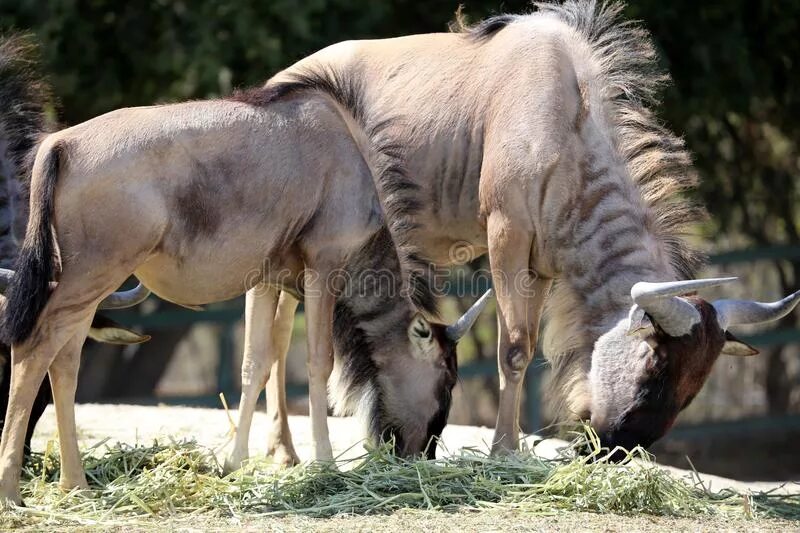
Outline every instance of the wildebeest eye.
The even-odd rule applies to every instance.
[[[414,333],[418,336],[423,338],[427,338],[431,335],[431,331],[428,329],[424,328],[420,326],[415,326],[414,329]]]

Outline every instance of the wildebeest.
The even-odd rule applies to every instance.
[[[408,321],[406,308],[396,305],[397,294],[402,292],[401,268],[389,230],[383,226],[337,274],[343,283],[334,308],[333,325],[334,352],[348,357],[335,357],[330,390],[336,414],[357,414],[366,426],[365,432],[373,442],[393,441],[396,454],[409,455],[422,451],[430,458],[435,458],[436,443],[432,439],[439,437],[446,423],[451,403],[451,393],[457,377],[457,362],[455,345],[470,329],[492,294],[489,290],[453,325],[445,328],[433,326],[420,314]],[[289,465],[298,462],[289,431],[285,395],[285,364],[297,301],[290,293],[266,290],[260,287],[247,292],[245,323],[245,349],[242,367],[242,390],[236,436],[232,453],[226,462],[226,469],[235,470],[248,456],[249,431],[258,396],[268,380],[267,413],[272,425],[268,437],[268,452],[276,462]],[[395,345],[411,337],[413,358],[397,358]],[[437,367],[436,373],[429,370],[430,361]]]
[[[251,331],[258,328],[257,320],[273,317],[278,288],[304,298],[308,334],[310,406],[315,459],[331,460],[332,453],[328,436],[326,385],[334,364],[331,336],[339,327],[355,335],[336,342],[340,366],[372,365],[367,374],[381,410],[372,433],[393,435],[405,445],[402,453],[422,452],[443,427],[455,378],[454,338],[464,323],[448,326],[428,322],[405,294],[390,294],[394,318],[379,347],[359,357],[371,318],[358,297],[349,299],[348,283],[337,270],[368,263],[370,253],[395,254],[368,168],[333,102],[327,96],[299,97],[261,91],[242,92],[229,99],[119,110],[47,136],[39,146],[32,171],[30,217],[2,323],[3,333],[12,346],[12,386],[0,450],[0,500],[19,503],[19,476],[26,422],[36,389],[49,369],[59,428],[62,487],[86,487],[75,434],[73,405],[79,353],[97,304],[132,274],[161,298],[183,305],[199,305],[248,293],[247,312]],[[346,383],[359,393],[366,384],[354,378]],[[258,380],[256,369],[244,367],[242,374]],[[258,337],[247,336],[248,349],[257,349]],[[58,270],[58,284],[51,293],[49,282]]]
[[[686,230],[704,213],[680,194],[697,183],[684,143],[660,123],[652,109],[665,76],[659,72],[649,34],[636,24],[620,21],[622,3],[569,0],[563,3],[541,3],[532,15],[501,15],[456,32],[338,43],[309,56],[271,79],[263,90],[290,94],[323,92],[335,98],[372,169],[389,224],[414,281],[424,277],[429,263],[446,264],[453,260],[452,247],[470,248],[475,256],[488,252],[498,299],[500,391],[494,450],[518,447],[518,413],[523,378],[536,342],[545,301],[550,303],[542,345],[555,370],[549,397],[558,404],[561,418],[590,420],[607,445],[650,444],[668,430],[678,412],[691,401],[720,353],[752,353],[728,333],[728,325],[779,318],[797,304],[798,293],[762,313],[739,312],[756,308],[750,303],[726,303],[724,322],[717,307],[687,293],[720,281],[691,281],[702,259],[685,240]],[[631,314],[645,313],[651,325],[630,336]],[[555,279],[554,296],[546,298]]]
[[[27,192],[26,181],[30,174],[29,153],[42,134],[51,128],[45,114],[45,106],[52,105],[49,86],[38,71],[36,47],[28,36],[19,33],[0,37],[0,310],[6,305],[3,295],[14,273],[6,268],[13,265],[27,220]],[[122,327],[105,317],[95,316],[88,336],[98,341],[127,344],[143,342],[149,338]],[[11,368],[10,347],[0,343],[0,431],[3,426],[10,388]],[[52,398],[49,381],[46,377],[35,398],[26,432],[25,447],[27,451],[37,421]],[[121,307],[135,304],[148,295],[140,290],[138,294],[122,303],[119,294],[112,297],[104,306]]]

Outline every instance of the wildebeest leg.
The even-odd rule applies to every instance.
[[[0,508],[13,504],[22,504],[19,488],[19,481],[22,464],[26,431],[31,409],[36,395],[47,371],[50,361],[50,357],[38,357],[19,347],[12,347],[12,367],[11,388],[0,445]],[[50,353],[56,353],[54,348]],[[49,342],[48,347],[53,345]]]
[[[51,297],[30,337],[25,342],[12,347],[12,366],[11,389],[0,448],[0,506],[12,503],[20,504],[19,481],[23,457],[24,441],[32,405],[35,397],[51,363],[56,355],[79,330],[82,324],[90,320],[97,302],[104,296],[100,295],[94,305],[88,305],[81,312],[65,311],[69,301],[59,297],[66,293],[60,285]]]
[[[280,296],[277,312],[273,323],[271,349],[274,355],[266,390],[267,400],[267,417],[271,424],[267,439],[267,454],[273,457],[276,463],[287,466],[291,466],[299,463],[299,459],[294,448],[288,422],[285,380],[286,382],[286,359],[288,354],[296,309],[299,302],[285,290]]]
[[[333,457],[327,422],[327,383],[333,367],[332,338],[332,323],[335,298],[327,286],[328,270],[315,272],[307,267],[305,278],[305,311],[307,327],[309,394],[309,412],[312,426],[313,448],[314,459],[318,461],[332,461]]]
[[[29,337],[23,342],[12,346],[12,367],[11,388],[0,450],[0,506],[12,503],[21,503],[19,484],[26,430],[34,398],[47,372],[55,358],[68,342],[79,334],[84,335],[99,302],[127,279],[133,268],[127,270],[124,264],[115,261],[115,271],[104,273],[96,266],[103,263],[88,254],[82,254],[80,263],[64,263],[59,285],[52,293]],[[91,279],[87,279],[86,272],[92,272]]]
[[[60,351],[51,364],[49,370],[50,379],[56,412],[61,462],[60,483],[61,489],[88,488],[84,471],[81,460],[76,431],[74,404],[81,350],[90,326],[91,316]]]
[[[493,453],[517,449],[519,434],[519,410],[523,381],[536,341],[540,316],[546,294],[550,284],[550,279],[539,279],[529,268],[533,234],[501,212],[492,212],[487,220],[490,260],[497,300],[498,332],[498,359],[500,390],[496,428],[492,449]]]
[[[27,457],[30,451],[30,443],[37,423],[51,400],[51,391],[50,384],[48,379],[44,379],[42,384],[36,396],[29,419],[25,440],[25,456]],[[0,343],[0,415],[4,417],[6,412],[10,391],[11,365],[11,349],[6,345]],[[4,424],[4,418],[0,418],[0,430],[1,432]]]
[[[272,362],[273,353],[269,346],[278,298],[278,291],[270,286],[258,284],[246,293],[244,353],[241,372],[242,389],[239,407],[239,417],[233,451],[225,464],[226,470],[231,471],[238,469],[249,455],[249,435],[258,397],[266,384]]]

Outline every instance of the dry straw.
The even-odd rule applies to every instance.
[[[376,514],[402,509],[465,511],[498,508],[533,514],[550,514],[568,511],[583,511],[692,517],[699,516],[800,518],[800,497],[763,494],[745,496],[731,492],[711,493],[698,484],[678,479],[656,465],[646,451],[634,449],[621,464],[609,463],[593,435],[574,445],[592,450],[587,456],[569,452],[557,460],[542,460],[529,451],[495,458],[472,448],[439,460],[407,460],[392,455],[388,446],[371,449],[360,458],[328,464],[310,464],[284,470],[275,469],[265,460],[255,460],[240,471],[224,477],[213,452],[191,441],[160,443],[144,446],[100,443],[87,452],[84,460],[91,490],[66,494],[57,488],[59,463],[53,444],[42,454],[35,454],[24,470],[23,495],[28,506],[0,516],[0,529],[21,526],[41,527],[71,524],[114,526],[153,523],[162,518],[260,517],[293,514],[322,517],[344,514]]]

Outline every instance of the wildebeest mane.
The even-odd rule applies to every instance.
[[[401,280],[391,275],[399,271],[400,265],[391,235],[387,227],[383,226],[348,260],[345,270],[347,283],[336,300],[333,323],[333,340],[337,358],[336,379],[332,380],[332,395],[337,413],[354,414],[366,406],[370,411],[358,413],[368,418],[367,423],[372,427],[381,427],[380,398],[380,388],[376,382],[379,374],[375,353],[380,343],[390,343],[390,338],[397,335],[405,335],[405,331],[399,331],[397,325],[408,322],[399,318],[398,313],[408,313],[408,307],[394,305],[400,299]],[[373,285],[363,274],[376,278],[382,272],[389,274],[391,286]]]
[[[691,278],[704,262],[705,256],[689,244],[686,239],[690,230],[706,218],[706,210],[680,194],[697,186],[698,178],[683,140],[670,131],[661,123],[652,110],[659,102],[659,93],[670,78],[659,67],[655,50],[649,33],[638,22],[620,20],[624,5],[620,2],[599,3],[594,0],[569,0],[563,3],[535,3],[539,11],[534,16],[554,17],[572,28],[590,47],[602,97],[615,131],[616,147],[626,164],[626,168],[640,195],[647,212],[645,217],[647,229],[660,243],[679,278]],[[557,282],[548,303],[544,342],[545,353],[552,362],[554,370],[548,396],[563,407],[564,394],[577,390],[572,387],[582,381],[587,370],[585,361],[579,361],[591,347],[582,342],[586,337],[585,325],[580,315],[580,300],[567,283]]]
[[[460,9],[456,13],[456,19],[450,25],[450,31],[457,33],[462,33],[472,41],[480,43],[490,38],[516,20],[519,16],[510,14],[502,14],[490,17],[473,25],[469,25],[464,18]]]
[[[227,100],[244,103],[252,106],[261,107],[265,107],[275,102],[290,96],[294,94],[303,87],[295,83],[288,82],[284,83],[277,83],[266,86],[261,86],[237,89],[225,98]]]
[[[364,329],[360,318],[346,301],[338,300],[334,309],[333,334],[335,349],[342,359],[343,363],[342,372],[342,386],[348,391],[341,391],[346,394],[351,390],[359,389],[371,383],[377,377],[378,367],[372,358],[373,348],[373,343]]]

